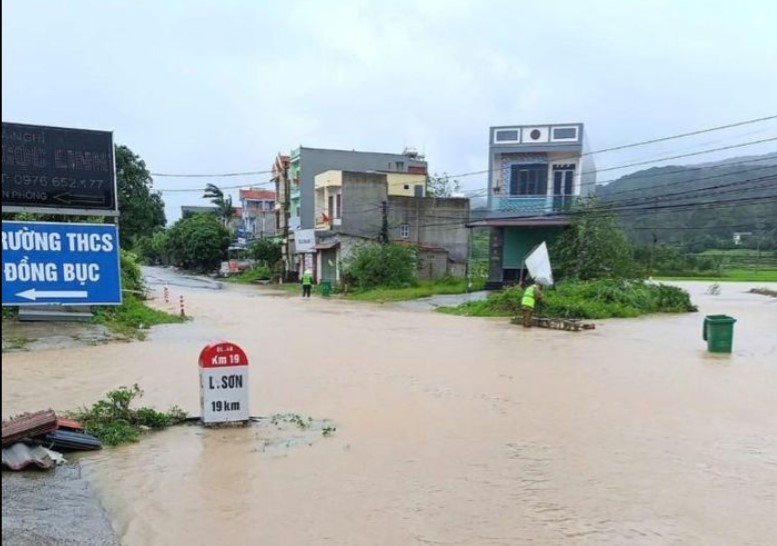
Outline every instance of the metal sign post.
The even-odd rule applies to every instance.
[[[224,341],[210,344],[203,348],[199,357],[200,393],[202,423],[207,424],[248,421],[250,416],[249,412],[248,379],[248,359],[244,351],[234,343]]]

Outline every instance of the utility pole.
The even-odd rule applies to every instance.
[[[386,200],[383,200],[381,204],[381,208],[382,224],[380,233],[379,238],[380,243],[385,245],[389,243],[388,222],[388,204]]]
[[[285,275],[287,281],[291,270],[290,234],[289,232],[290,214],[290,187],[288,175],[288,165],[284,164],[283,158],[279,157],[281,164],[282,181],[284,189],[284,234],[285,256],[286,254]]]
[[[764,236],[765,220],[763,216],[759,216],[756,222],[757,250],[756,273],[760,272],[761,260],[761,246]]]

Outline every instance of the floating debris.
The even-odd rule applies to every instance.
[[[53,410],[46,410],[42,411],[23,414],[12,418],[2,423],[2,445],[4,446],[15,443],[23,439],[45,435],[57,429],[57,416]]]
[[[14,470],[22,470],[32,466],[47,470],[53,468],[55,465],[65,461],[64,457],[60,453],[48,449],[39,445],[28,445],[24,443],[16,443],[8,447],[2,448],[2,466]]]
[[[23,440],[28,443],[45,448],[63,451],[90,450],[101,449],[102,445],[99,439],[85,432],[83,424],[75,420],[57,417],[53,410],[45,410],[39,412],[24,414],[2,423],[2,443],[4,448],[8,445],[17,445]]]
[[[84,432],[77,432],[69,430],[59,429],[46,435],[41,441],[45,446],[62,451],[85,451],[98,450],[102,448],[102,444],[98,438]]]
[[[595,324],[584,322],[580,319],[568,319],[541,317],[532,317],[532,325],[536,327],[558,330],[571,331],[592,330],[596,328]],[[510,322],[514,324],[522,324],[522,317],[515,317]]]

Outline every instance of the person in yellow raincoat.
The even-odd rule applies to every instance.
[[[535,280],[532,283],[525,287],[521,302],[522,319],[523,327],[528,328],[532,327],[532,319],[535,307],[537,301],[541,300],[543,296],[543,286],[541,282]]]

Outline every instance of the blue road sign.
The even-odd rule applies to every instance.
[[[2,221],[2,305],[119,305],[122,301],[118,231],[115,225],[97,224],[53,223]]]

